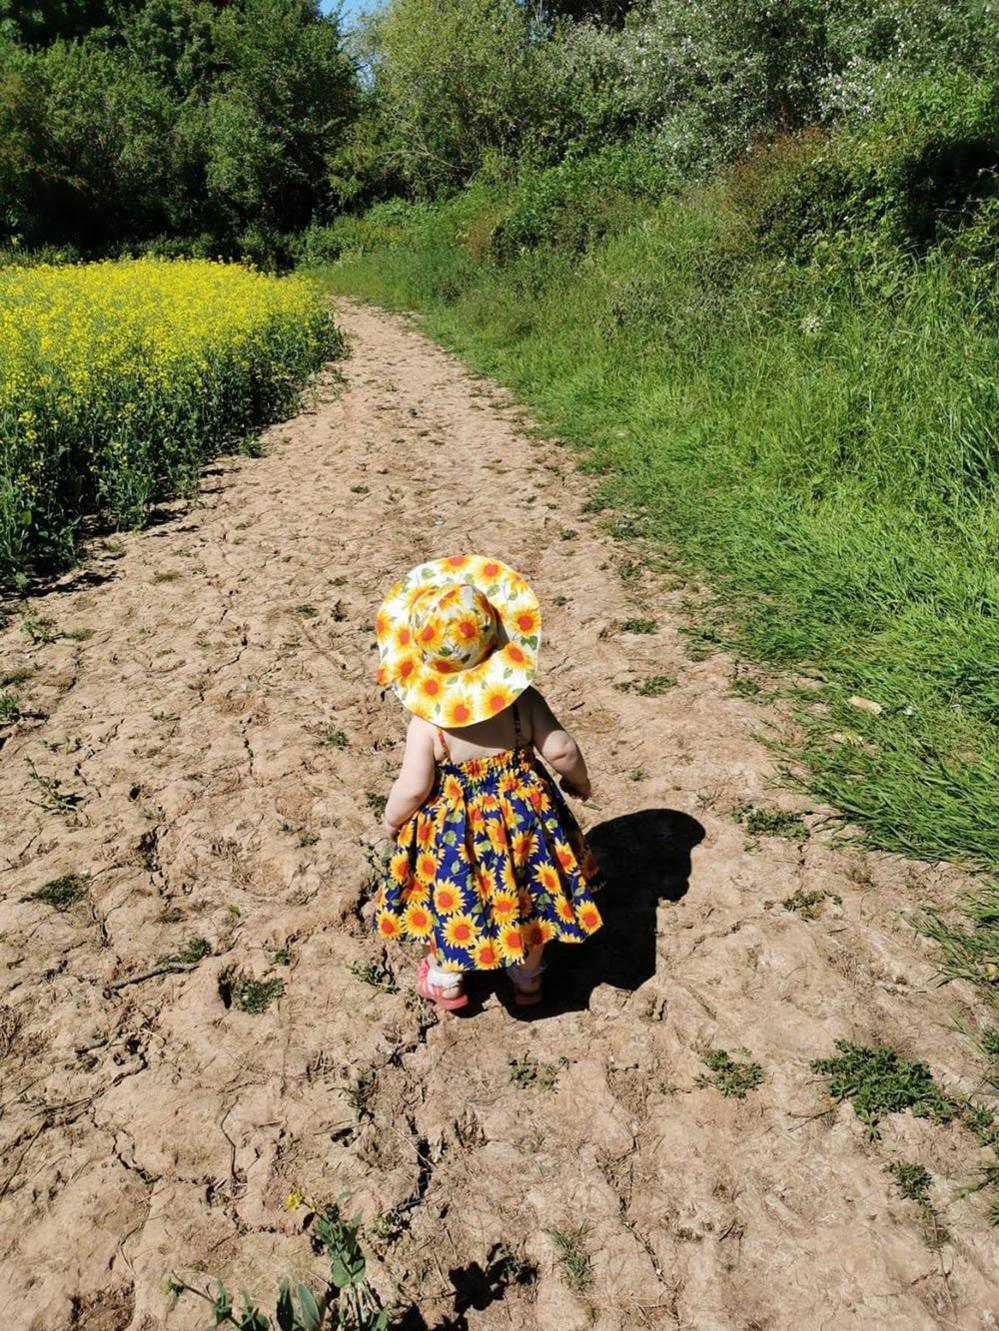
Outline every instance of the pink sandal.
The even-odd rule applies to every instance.
[[[469,1001],[467,994],[463,993],[456,997],[446,997],[443,986],[431,981],[429,977],[429,961],[424,957],[418,965],[415,989],[420,997],[435,1004],[445,1010],[456,1010],[466,1007]],[[460,982],[460,977],[456,977],[456,982]]]

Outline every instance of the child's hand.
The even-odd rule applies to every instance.
[[[588,780],[583,784],[574,785],[563,777],[560,782],[561,789],[567,794],[572,797],[585,801],[590,799],[592,791],[591,783]]]
[[[398,834],[399,829],[387,820],[387,818],[383,818],[382,827],[385,834],[388,838],[394,841]]]

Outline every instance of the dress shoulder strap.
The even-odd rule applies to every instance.
[[[440,727],[436,727],[436,734],[447,760],[450,761],[450,753],[444,732]]]
[[[515,738],[515,747],[520,747],[522,740],[522,732],[519,708],[519,699],[513,703],[513,718]]]

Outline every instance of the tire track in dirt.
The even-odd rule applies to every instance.
[[[779,714],[730,690],[737,665],[722,653],[698,661],[681,629],[689,588],[654,570],[652,552],[613,540],[584,509],[589,491],[568,450],[531,434],[523,411],[395,317],[344,306],[353,352],[341,390],[331,376],[299,417],[267,432],[268,455],[209,466],[199,503],[136,535],[95,543],[84,565],[55,588],[10,611],[0,635],[0,676],[24,670],[21,719],[0,730],[0,950],[4,991],[0,1013],[0,1308],[6,1328],[113,1331],[200,1327],[203,1312],[188,1302],[167,1315],[159,1284],[167,1269],[216,1274],[265,1298],[280,1275],[318,1269],[285,1196],[294,1184],[319,1199],[350,1193],[374,1224],[375,1282],[416,1309],[407,1326],[492,1328],[922,1328],[995,1326],[988,1272],[993,1254],[981,1197],[957,1195],[984,1157],[964,1130],[896,1116],[872,1144],[849,1105],[832,1111],[809,1060],[831,1054],[834,1038],[889,1042],[927,1061],[949,1091],[974,1090],[982,1073],[951,1021],[972,1018],[969,990],[935,988],[932,953],[903,917],[919,904],[951,902],[964,883],[957,870],[831,846],[820,808],[772,788],[773,762],[756,733]],[[595,778],[594,839],[612,871],[607,930],[590,948],[554,959],[550,988],[560,997],[538,1021],[515,1021],[488,984],[473,1019],[437,1021],[409,996],[406,954],[390,953],[388,993],[356,973],[379,954],[362,916],[371,881],[372,807],[400,758],[403,717],[374,687],[372,617],[385,586],[416,560],[469,546],[488,548],[531,578],[547,614],[540,685],[582,738]],[[939,1253],[926,1247],[916,1207],[893,1194],[884,1163],[920,1159],[938,1179],[934,1197],[951,1237]],[[739,1101],[697,1084],[706,1049],[744,1047],[764,1066],[764,1084]],[[731,812],[742,801],[803,813],[808,839],[749,838]],[[552,1234],[584,1227],[593,1283],[575,1293],[563,1279]],[[223,1005],[241,975],[284,980],[284,993],[259,1015]],[[61,911],[24,897],[67,873],[88,875],[85,898]],[[212,953],[188,968],[112,989],[184,952],[192,936],[206,938]],[[798,888],[830,892],[821,916],[807,923],[780,905]],[[91,635],[32,643],[20,627],[24,618]],[[28,764],[79,803],[52,812]],[[656,620],[648,634],[620,630],[633,617]]]

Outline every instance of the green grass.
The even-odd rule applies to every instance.
[[[582,1294],[592,1287],[593,1283],[592,1259],[586,1249],[585,1243],[589,1233],[589,1227],[585,1224],[577,1227],[563,1230],[557,1229],[547,1231],[555,1245],[557,1259],[565,1282],[575,1293]]]
[[[70,873],[51,880],[35,891],[21,898],[24,901],[37,901],[47,905],[60,912],[68,910],[70,906],[83,899],[86,894],[86,878],[80,875]]]
[[[660,541],[663,551],[709,577],[720,597],[727,645],[783,668],[805,665],[821,684],[822,713],[808,706],[802,756],[811,789],[864,827],[873,845],[905,853],[999,867],[999,510],[993,501],[999,392],[994,337],[995,291],[974,263],[942,246],[915,260],[882,244],[828,247],[806,265],[777,259],[749,233],[734,184],[709,187],[623,214],[585,259],[542,244],[499,264],[475,244],[497,196],[474,189],[446,204],[371,226],[368,253],[363,223],[354,227],[356,249],[325,275],[332,289],[393,307],[421,310],[429,333],[516,391],[543,423],[581,448],[583,466],[601,477],[599,503],[630,516],[629,529]],[[880,703],[880,714],[863,712],[847,701],[856,694]]]

